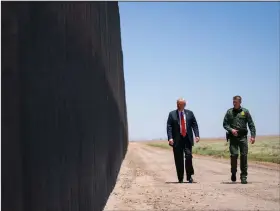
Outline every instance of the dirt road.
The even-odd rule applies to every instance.
[[[177,180],[172,151],[153,147],[146,146],[145,144],[132,142],[129,146],[128,152],[121,168],[117,183],[114,190],[111,195],[104,210],[183,210],[275,210],[279,211],[280,207],[279,201],[280,181],[279,168],[266,168],[262,166],[254,165],[249,165],[248,176],[248,184],[244,185],[239,181],[232,185],[230,179],[229,161],[212,159],[207,157],[194,157],[194,165],[195,171],[194,180],[196,183],[191,184],[187,183],[179,184]]]

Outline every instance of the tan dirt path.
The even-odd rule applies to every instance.
[[[194,180],[196,183],[190,184],[186,183],[178,184],[172,151],[148,146],[143,143],[133,142],[129,144],[128,152],[124,161],[115,187],[109,198],[106,206],[104,210],[172,210],[271,210],[280,210],[280,184],[280,173],[279,168],[271,168],[249,163],[248,176],[248,185],[242,185],[239,180],[233,185],[230,180],[230,166],[228,161],[213,159],[208,157],[194,156],[194,165],[195,171]]]

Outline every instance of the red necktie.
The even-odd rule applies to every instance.
[[[186,125],[185,124],[183,112],[181,112],[181,134],[184,138],[186,135]]]

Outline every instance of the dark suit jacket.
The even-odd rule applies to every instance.
[[[167,124],[167,132],[168,140],[171,139],[175,140],[174,141],[174,146],[176,146],[176,145],[181,138],[180,129],[180,122],[178,110],[175,110],[170,112],[168,117]],[[195,135],[195,137],[199,137],[199,130],[197,122],[195,117],[192,111],[188,110],[189,109],[184,109],[185,115],[186,115],[187,133],[188,138],[190,142],[194,145],[193,131]]]

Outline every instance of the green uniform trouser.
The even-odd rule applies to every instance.
[[[230,139],[230,144],[229,148],[231,156],[231,173],[235,174],[237,171],[237,161],[239,153],[239,149],[240,151],[240,168],[241,172],[240,177],[243,178],[247,178],[247,172],[248,166],[247,162],[248,146],[247,136],[237,137],[231,136]]]

